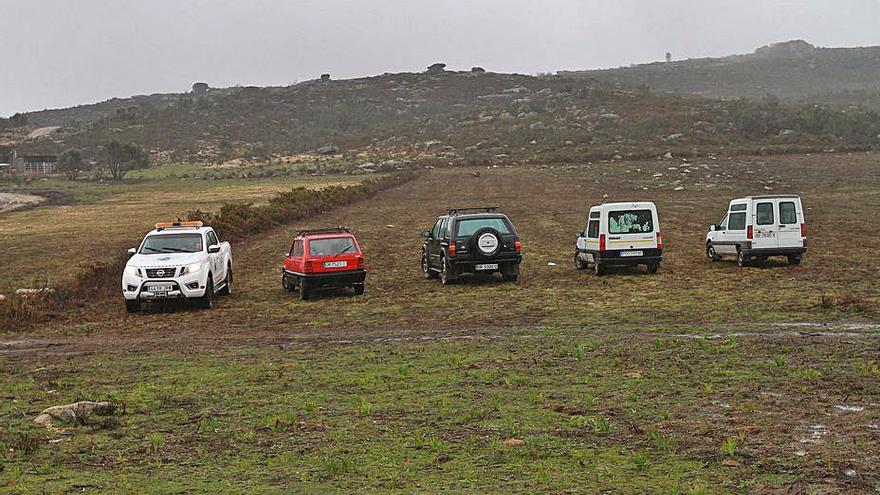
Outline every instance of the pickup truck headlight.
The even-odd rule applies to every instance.
[[[198,272],[202,269],[203,263],[195,263],[184,267],[181,272],[181,276],[183,275],[194,274]]]
[[[130,276],[134,277],[141,278],[141,273],[139,268],[131,266],[127,266],[125,269],[125,273]]]

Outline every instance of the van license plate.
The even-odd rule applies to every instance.
[[[635,251],[622,251],[620,254],[621,257],[638,257],[643,256],[643,251],[639,250]]]
[[[497,270],[499,266],[496,262],[495,264],[478,264],[475,266],[475,270],[479,271],[492,270]]]
[[[332,262],[324,262],[323,265],[324,268],[339,268],[346,267],[347,265],[347,261],[336,261]]]
[[[173,290],[173,286],[169,285],[164,285],[160,286],[148,286],[147,291],[158,295],[159,294],[166,295],[166,293]]]

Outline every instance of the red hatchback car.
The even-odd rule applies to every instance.
[[[285,256],[282,271],[282,286],[287,292],[298,291],[301,299],[308,299],[320,289],[353,287],[355,294],[363,294],[366,271],[364,267],[364,257],[356,239],[347,228],[339,228],[304,230],[298,232]]]

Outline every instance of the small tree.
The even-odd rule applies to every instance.
[[[105,147],[104,151],[104,155],[101,167],[109,176],[113,180],[122,180],[127,173],[132,170],[141,169],[145,168],[149,166],[149,159],[148,155],[141,147],[134,143],[129,143],[123,144],[114,140]]]
[[[57,166],[58,170],[64,173],[68,180],[75,180],[78,176],[79,172],[87,170],[87,165],[83,158],[82,153],[76,149],[69,149],[61,153],[59,157]]]

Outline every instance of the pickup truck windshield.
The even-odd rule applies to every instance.
[[[497,230],[500,234],[505,235],[512,233],[506,221],[502,218],[479,218],[475,219],[465,219],[457,221],[457,236],[462,237],[472,236],[478,230],[488,227]]]
[[[351,237],[339,237],[337,238],[332,238],[314,239],[309,241],[309,252],[310,256],[334,256],[349,253],[355,253],[357,250]]]
[[[202,234],[164,234],[148,236],[144,241],[139,253],[145,255],[167,253],[193,253],[202,251],[203,247]]]

